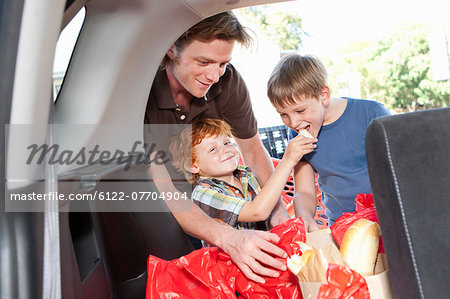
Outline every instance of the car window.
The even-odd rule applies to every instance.
[[[85,19],[86,11],[84,6],[74,17],[61,32],[56,46],[55,57],[53,67],[53,100],[56,101],[58,95],[62,85],[75,45]]]

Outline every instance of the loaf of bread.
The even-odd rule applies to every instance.
[[[298,132],[299,134],[300,135],[301,135],[305,137],[313,139],[314,138],[306,129],[302,129]]]
[[[375,264],[378,252],[380,231],[377,223],[362,218],[353,223],[347,230],[345,233],[340,246],[340,251],[351,268],[364,276],[368,276],[373,274]]]
[[[297,275],[301,270],[308,262],[312,257],[315,253],[313,248],[307,244],[302,242],[297,242],[299,245],[302,252],[302,255],[295,254],[290,257],[287,258],[287,266],[290,271],[294,274]]]

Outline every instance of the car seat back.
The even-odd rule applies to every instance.
[[[387,255],[392,286],[397,298],[447,298],[450,293],[450,286],[448,282],[450,275],[450,239],[448,235],[450,222],[450,107],[384,117],[373,120],[368,129],[366,141],[367,161],[376,207],[380,223],[382,236]]]

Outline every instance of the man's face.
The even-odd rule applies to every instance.
[[[298,99],[294,104],[287,103],[285,107],[277,107],[276,109],[280,116],[284,124],[298,133],[302,129],[306,129],[312,136],[317,137],[320,130],[323,124],[324,119],[324,115],[325,109],[322,101],[314,97],[308,97],[306,98]]]
[[[213,177],[219,179],[229,177],[236,169],[239,162],[239,152],[228,136],[224,135],[217,136],[210,136],[203,139],[202,142],[194,147],[197,158],[193,168],[193,173],[197,173],[202,176]]]
[[[195,97],[201,97],[205,96],[210,87],[219,80],[220,76],[224,74],[226,66],[231,60],[233,50],[235,42],[216,39],[206,42],[195,40],[184,46],[181,50],[177,50],[174,46],[167,53],[170,59],[171,59],[167,68],[168,76],[171,87],[174,86],[179,90],[185,90]]]

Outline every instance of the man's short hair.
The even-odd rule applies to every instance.
[[[230,126],[225,121],[217,119],[205,118],[203,119],[199,119],[193,122],[192,125],[185,128],[180,135],[174,137],[171,142],[169,148],[171,154],[173,158],[173,164],[178,171],[183,172],[187,180],[191,182],[198,180],[200,174],[193,174],[185,169],[185,165],[193,164],[197,161],[198,157],[194,147],[200,144],[205,138],[224,135],[231,137],[232,135]]]
[[[230,40],[236,41],[248,48],[252,43],[253,39],[249,33],[247,28],[242,25],[232,11],[227,11],[212,16],[205,19],[193,26],[185,32],[175,41],[174,45],[178,51],[181,51],[184,46],[195,40],[206,42],[216,39],[229,41]],[[161,67],[164,68],[168,65],[170,58],[166,55],[161,63]]]
[[[293,53],[282,57],[275,67],[269,79],[268,84],[267,94],[272,104],[276,107],[284,107],[288,104],[294,104],[300,99],[306,97],[314,97],[318,99],[322,90],[327,84],[327,73],[325,67],[319,59],[313,56],[307,55],[303,56]]]

